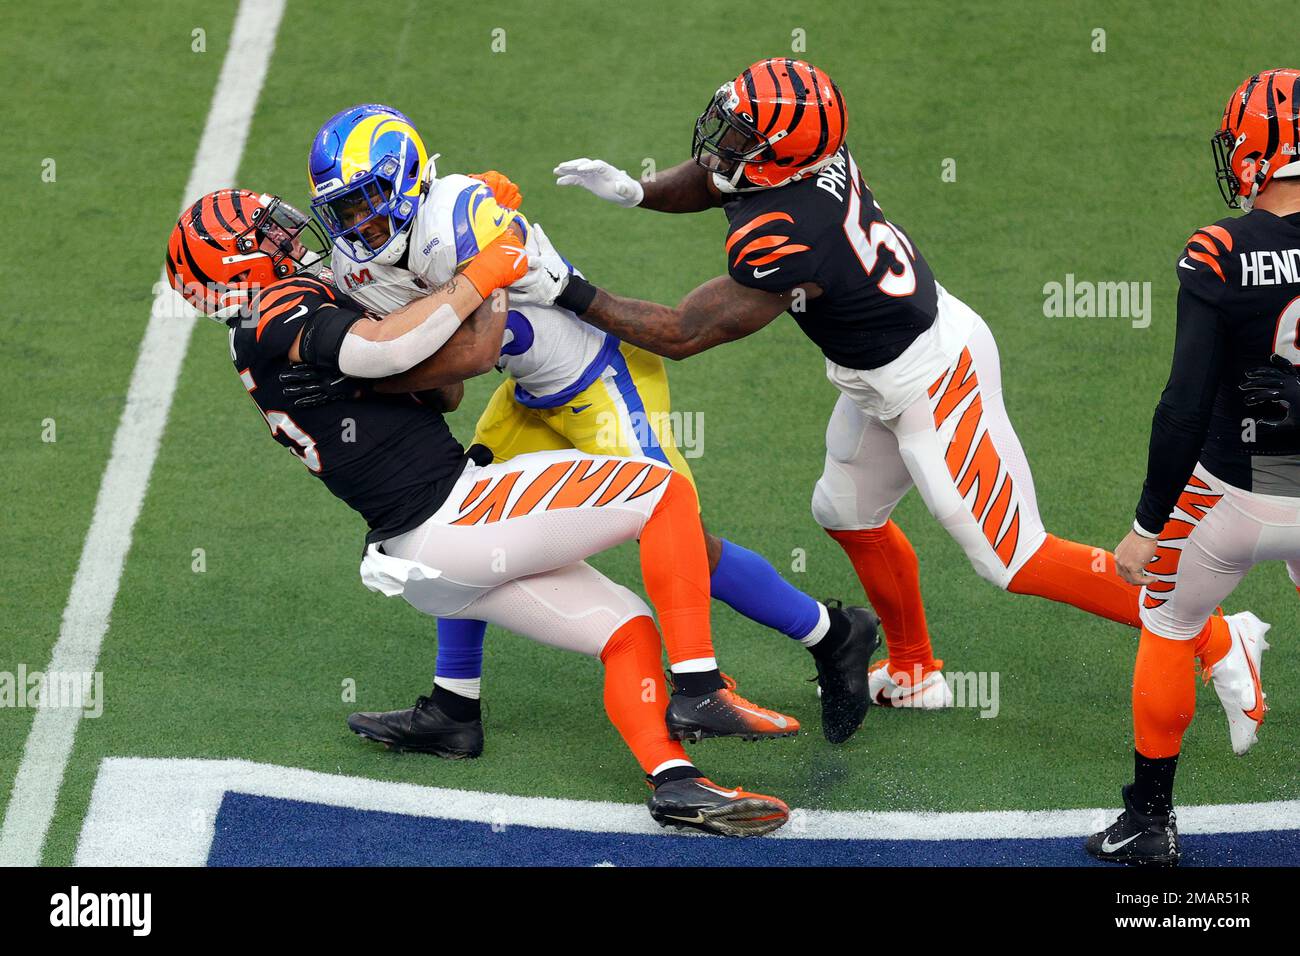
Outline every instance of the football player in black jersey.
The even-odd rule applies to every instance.
[[[718,673],[710,635],[708,565],[694,490],[684,477],[652,459],[557,451],[523,455],[499,464],[464,452],[443,420],[442,410],[459,403],[458,381],[491,365],[500,346],[507,309],[504,290],[527,273],[523,218],[485,247],[445,285],[381,318],[368,314],[323,277],[310,274],[314,254],[302,240],[314,231],[306,217],[274,196],[224,189],[203,197],[182,214],[170,238],[166,267],[173,287],[195,307],[228,326],[234,367],[277,441],[368,522],[361,574],[365,585],[435,616],[489,621],[544,642],[599,657],[605,667],[605,710],[655,787],[647,806],[659,823],[731,836],[762,835],[784,825],[790,810],[779,798],[715,786],[697,770],[679,741],[719,736],[782,737],[798,732],[798,721],[744,700]],[[439,700],[436,693],[405,712],[353,715],[353,730],[381,741],[437,740],[445,756],[475,756],[482,746],[481,725],[443,710],[455,695]],[[676,676],[673,695],[662,694],[661,639],[646,602],[585,564],[585,558],[633,538],[640,543],[644,583],[659,616],[670,661],[709,664]],[[324,403],[317,388],[303,392],[301,363],[326,369],[337,388]],[[482,350],[473,339],[486,340],[487,364],[464,356]]]
[[[575,160],[556,167],[559,185],[579,185],[611,202],[669,212],[694,212],[721,206],[728,220],[727,273],[703,284],[673,308],[609,294],[553,265],[544,272],[555,280],[528,293],[572,309],[590,323],[642,348],[679,359],[755,332],[787,311],[825,355],[827,375],[841,393],[827,429],[827,456],[811,502],[816,520],[845,549],[884,628],[890,656],[870,671],[869,684],[879,704],[945,708],[954,698],[932,648],[920,592],[917,557],[890,513],[914,484],[929,510],[961,545],[979,574],[1006,591],[1049,597],[1137,629],[1139,588],[1120,578],[1108,553],[1048,535],[1039,516],[1031,471],[1003,404],[998,351],[991,332],[979,316],[938,284],[920,250],[904,230],[885,217],[844,141],[847,117],[841,92],[821,70],[800,61],[782,58],[760,61],[720,88],[696,123],[692,158],[643,184],[600,160]],[[1229,626],[1217,616],[1197,641],[1198,651]]]
[[[1300,71],[1287,69],[1253,74],[1232,94],[1212,141],[1221,188],[1228,205],[1246,212],[1195,231],[1177,259],[1177,327],[1171,374],[1153,418],[1147,474],[1132,530],[1115,551],[1120,573],[1142,587],[1142,630],[1134,676],[1135,779],[1123,792],[1125,811],[1114,825],[1088,839],[1087,850],[1100,859],[1136,863],[1177,863],[1179,851],[1172,796],[1178,753],[1195,708],[1193,652],[1189,642],[1252,567],[1263,561],[1286,561],[1293,582],[1300,583],[1300,383],[1294,366],[1300,355]],[[1233,750],[1242,755],[1254,744],[1266,710],[1259,666],[1268,626],[1249,613],[1233,616],[1227,654],[1216,647],[1211,675],[1216,687],[1237,699],[1228,712]]]

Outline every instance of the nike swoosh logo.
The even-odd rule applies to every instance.
[[[765,270],[754,269],[754,278],[761,278],[771,274],[779,270],[780,266]]]
[[[687,823],[704,823],[704,818],[701,813],[697,812],[694,817],[687,817],[670,814],[665,814],[665,818],[676,820]]]
[[[1102,852],[1107,853],[1112,853],[1120,849],[1138,838],[1142,834],[1138,833],[1117,843],[1111,843],[1109,837],[1105,838],[1101,847]]]
[[[697,786],[708,791],[728,799],[734,799],[738,796],[739,792],[738,790],[728,791],[719,790],[702,784],[697,784]]]
[[[502,224],[506,216],[506,212],[503,212],[494,219],[494,227],[500,227]]]
[[[784,729],[789,725],[787,720],[784,716],[775,718],[769,715],[737,705],[734,705],[737,709],[767,721],[771,723],[779,729]]]
[[[571,406],[572,413],[579,414],[591,407],[591,404],[588,404],[580,406]]]
[[[308,310],[307,305],[300,305],[295,311],[283,320],[286,324],[295,320],[305,314]]]
[[[1243,709],[1243,713],[1249,718],[1257,723],[1262,723],[1266,709],[1260,678],[1249,653],[1244,646],[1243,639],[1243,650],[1246,656],[1246,660],[1255,691],[1256,703],[1252,710]]]
[[[1187,270],[1195,271],[1195,267],[1189,264],[1187,258],[1183,257],[1178,264],[1180,268],[1189,269]]]

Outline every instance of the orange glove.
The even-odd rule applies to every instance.
[[[484,300],[496,289],[509,286],[526,275],[528,270],[528,259],[524,246],[514,229],[508,229],[481,250],[465,268],[462,273],[475,287]]]
[[[522,196],[517,186],[505,175],[495,170],[490,170],[479,174],[471,174],[471,178],[477,179],[485,183],[492,191],[499,206],[516,211],[522,203]]]

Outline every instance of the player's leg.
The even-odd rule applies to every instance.
[[[865,592],[882,623],[888,647],[888,660],[872,668],[871,696],[882,705],[928,708],[950,706],[952,698],[941,672],[942,662],[934,656],[920,589],[918,559],[908,539],[891,517],[893,509],[912,486],[912,478],[901,456],[895,435],[880,421],[864,413],[846,396],[841,394],[827,424],[825,466],[814,490],[811,506],[815,519],[848,555]]]
[[[457,721],[480,721],[480,696],[485,622],[465,619],[439,619],[437,626],[437,653],[432,701],[448,716]],[[526,453],[566,447],[539,418],[513,400],[514,381],[506,378],[494,391],[477,423],[473,442],[490,448],[497,462]]]
[[[1133,784],[1124,788],[1125,812],[1110,828],[1089,838],[1088,851],[1102,860],[1143,863],[1174,863],[1178,857],[1176,826],[1172,817],[1174,780],[1183,736],[1195,712],[1195,643],[1215,610],[1259,559],[1264,528],[1238,505],[1251,496],[1225,486],[1199,466],[1161,537],[1160,548],[1149,572],[1159,580],[1142,590],[1142,628],[1132,690],[1135,747]],[[1244,753],[1252,744],[1266,709],[1259,681],[1260,660],[1268,627],[1248,612],[1228,617],[1230,647],[1209,672],[1229,719],[1230,736],[1235,752]]]
[[[629,540],[639,539],[646,589],[658,613],[677,690],[669,722],[691,737],[730,735],[753,737],[788,736],[798,731],[797,720],[756,707],[724,687],[711,643],[707,562],[694,491],[685,478],[652,460],[599,457],[566,450],[529,455],[483,467],[468,465],[442,508],[420,528],[384,542],[383,553],[369,551],[362,574],[372,588],[400,594],[428,613],[450,617],[499,583],[564,566]]]
[[[819,603],[787,582],[765,558],[748,549],[710,534],[705,530],[711,594],[748,618],[800,641],[813,654],[819,675],[824,735],[835,744],[847,740],[859,727],[870,701],[863,675],[878,642],[875,616],[865,609]],[[624,344],[611,362],[611,372],[562,407],[547,411],[547,421],[577,448],[590,453],[629,456],[644,455],[666,463],[694,485],[692,472],[677,443],[667,374],[661,357]]]

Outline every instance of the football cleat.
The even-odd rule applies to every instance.
[[[1110,827],[1089,837],[1085,844],[1086,851],[1097,859],[1111,862],[1139,865],[1173,866],[1178,864],[1180,857],[1179,839],[1176,824],[1176,815],[1172,810],[1168,816],[1148,815],[1135,810],[1130,801],[1131,784],[1122,788],[1125,810]]]
[[[762,836],[779,828],[789,820],[790,809],[784,802],[774,797],[748,792],[739,788],[725,789],[702,777],[667,782],[657,787],[646,802],[652,817],[664,827],[672,826],[682,829],[693,829],[712,834],[735,837]]]
[[[716,737],[740,737],[746,740],[754,740],[795,736],[801,727],[796,718],[763,708],[745,699],[735,692],[735,681],[724,674],[725,688],[692,697],[677,691],[671,695],[665,718],[671,739],[693,742]]]
[[[1257,733],[1268,709],[1260,678],[1262,653],[1270,647],[1265,637],[1271,626],[1249,611],[1226,617],[1232,641],[1228,653],[1210,668],[1209,676],[1227,716],[1232,748],[1236,755],[1244,755],[1257,741]]]
[[[818,692],[821,702],[823,732],[828,743],[843,743],[853,736],[866,716],[872,697],[868,685],[868,671],[871,656],[879,647],[878,618],[867,609],[860,607],[843,608],[839,602],[827,601],[827,606],[846,615],[850,622],[850,633],[834,654],[825,659],[814,656],[817,669]]]
[[[878,662],[870,670],[868,676],[869,693],[873,703],[883,707],[930,709],[943,709],[955,706],[953,694],[941,670],[943,661],[939,660],[934,661],[934,669],[922,675],[919,681],[913,682],[906,672],[892,672],[887,659]]]
[[[420,696],[413,708],[387,712],[364,712],[350,714],[347,725],[357,735],[381,743],[394,750],[427,753],[450,759],[476,758],[483,753],[484,735],[481,720],[463,721],[451,719],[430,697]]]

